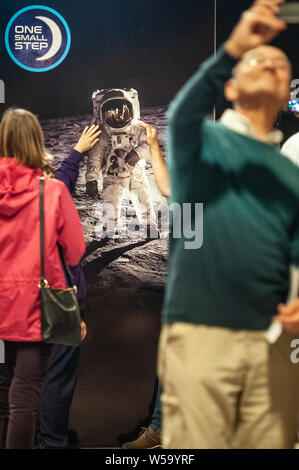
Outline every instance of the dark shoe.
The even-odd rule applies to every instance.
[[[37,450],[44,449],[64,449],[64,447],[50,446],[46,444],[43,440],[39,439],[34,443],[33,449],[39,449]],[[68,448],[67,446],[66,448]]]
[[[36,440],[34,444],[33,449],[46,449],[46,445],[45,445],[44,441],[43,441],[39,439],[37,440]]]
[[[142,428],[142,430],[136,440],[122,444],[122,448],[125,449],[157,449],[161,448],[161,436],[158,432],[154,431],[151,427],[146,427],[148,428]]]

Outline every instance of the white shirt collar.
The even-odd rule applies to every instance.
[[[266,136],[262,139],[258,137],[256,133],[251,124],[250,120],[245,116],[235,110],[231,109],[226,109],[220,118],[220,122],[225,126],[236,132],[241,134],[261,141],[268,144],[274,144],[279,145],[283,138],[283,134],[279,129],[274,129]]]

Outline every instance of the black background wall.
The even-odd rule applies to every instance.
[[[3,41],[0,49],[1,71],[0,78],[6,83],[6,105],[21,105],[39,114],[40,118],[48,118],[82,114],[90,112],[90,96],[92,91],[98,88],[117,87],[132,87],[140,91],[140,98],[143,106],[151,106],[167,104],[174,94],[202,59],[211,51],[212,37],[212,26],[211,17],[214,0],[203,0],[199,2],[194,0],[105,0],[92,0],[80,1],[54,0],[41,3],[58,11],[66,20],[71,30],[72,42],[68,56],[60,66],[47,72],[34,73],[21,69],[10,58],[6,51]],[[26,6],[38,4],[40,2],[13,0],[9,2],[1,2],[0,29],[3,40],[5,26],[15,12]]]

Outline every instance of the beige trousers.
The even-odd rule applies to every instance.
[[[159,347],[159,375],[163,388],[163,393],[161,398],[163,418],[162,423],[162,448],[219,449],[276,449],[293,448],[296,441],[296,426],[299,404],[299,363],[295,364],[291,360],[292,349],[290,343],[295,337],[284,332],[276,343],[272,345],[268,344],[262,331],[234,330],[183,323],[175,323],[163,327]]]

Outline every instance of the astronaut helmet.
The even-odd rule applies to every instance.
[[[138,98],[138,92],[134,89],[106,89],[102,90],[98,90],[93,93],[94,121],[101,126],[105,126],[107,130],[111,133],[127,131],[133,125],[137,124],[140,117],[140,106]]]

